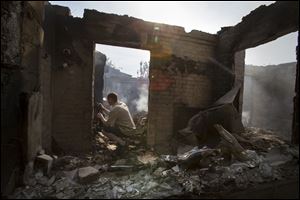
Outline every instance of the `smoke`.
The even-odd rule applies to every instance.
[[[246,126],[252,126],[272,130],[276,132],[279,135],[288,140],[290,139],[292,129],[293,98],[295,94],[294,94],[296,71],[296,62],[291,63],[286,63],[278,65],[271,65],[262,67],[260,66],[246,66],[245,69],[244,85],[243,104],[243,111],[242,115],[243,119],[243,124]]]
[[[242,122],[244,126],[248,127],[250,124],[250,111],[243,111],[242,114]]]
[[[138,112],[139,112],[143,111],[148,112],[148,86],[147,84],[143,84],[139,89],[139,99],[134,102],[136,104],[136,108]]]

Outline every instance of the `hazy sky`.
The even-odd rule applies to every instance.
[[[111,60],[113,64],[123,72],[125,72],[135,77],[137,76],[137,70],[139,69],[141,61],[145,62],[150,60],[150,51],[136,49],[130,48],[118,47],[106,45],[103,45],[97,44],[96,47],[97,50],[103,53]]]
[[[84,8],[95,9],[101,12],[112,13],[122,15],[128,15],[148,21],[180,26],[184,27],[187,33],[194,29],[214,34],[224,26],[233,26],[240,22],[242,17],[248,14],[253,10],[263,4],[269,5],[275,1],[213,1],[171,2],[165,2],[161,1],[153,2],[146,2],[102,1],[50,1],[50,3],[69,7],[73,16],[79,17],[83,17]],[[253,48],[246,50],[246,64],[262,65],[273,64],[277,64],[296,61],[296,55],[295,50],[297,42],[297,32],[294,32],[269,43]],[[150,53],[146,51],[130,49],[130,51],[122,50],[117,47],[111,47],[103,45],[97,45],[96,49],[107,55],[116,66],[127,70],[131,74],[135,76],[141,60],[148,61]]]

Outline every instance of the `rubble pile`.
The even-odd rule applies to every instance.
[[[285,143],[288,143],[278,136],[273,132],[269,130],[265,130],[260,128],[252,127],[247,127],[243,133],[240,135],[246,140],[240,141],[238,142],[242,143],[245,147],[252,148],[253,150],[260,151],[265,151],[269,149],[274,147],[278,147],[287,144]]]
[[[159,155],[142,145],[129,149],[123,154],[116,153],[119,145],[100,134],[96,134],[97,146],[96,151],[88,155],[78,157],[74,156],[63,156],[51,159],[47,156],[39,156],[51,161],[44,165],[44,169],[36,168],[33,163],[28,165],[24,178],[24,185],[16,189],[11,198],[26,198],[150,198],[195,197],[213,198],[227,193],[246,189],[254,185],[275,181],[286,180],[292,178],[299,177],[299,146],[293,146],[266,132],[258,129],[247,129],[246,132],[234,138],[226,137],[227,142],[241,143],[241,154],[247,159],[243,160],[233,154],[229,158],[221,143],[215,148],[201,147],[186,148],[190,150],[173,155]],[[116,150],[107,146],[116,145]],[[133,138],[131,144],[135,143]]]

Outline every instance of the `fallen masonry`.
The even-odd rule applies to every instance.
[[[80,168],[78,171],[78,174],[79,182],[83,184],[92,182],[98,179],[99,170],[98,172],[98,170],[94,168],[89,166],[89,167]]]
[[[29,198],[102,198],[106,199],[115,198],[200,198],[224,198],[249,188],[262,186],[269,184],[275,185],[290,180],[299,178],[299,147],[291,145],[263,130],[254,128],[248,128],[237,139],[220,125],[218,130],[225,131],[224,140],[235,143],[242,152],[238,152],[247,159],[242,159],[234,152],[225,150],[222,146],[222,140],[216,148],[194,146],[191,150],[176,155],[159,155],[149,149],[145,149],[142,144],[117,157],[114,150],[109,149],[106,145],[115,143],[108,139],[98,140],[97,156],[93,154],[77,156],[61,156],[53,162],[53,167],[49,175],[43,170],[32,168],[31,182],[24,182],[23,186],[17,188],[10,197],[18,199]],[[115,156],[112,160],[110,156]],[[256,147],[260,144],[260,148]],[[228,152],[231,156],[227,156]]]

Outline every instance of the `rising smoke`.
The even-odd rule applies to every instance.
[[[143,84],[139,89],[139,97],[134,103],[136,106],[137,111],[139,112],[143,111],[148,112],[148,84]]]
[[[276,133],[284,138],[289,140],[291,136],[293,105],[293,100],[295,87],[296,67],[296,62],[286,63],[278,65],[260,66],[246,66],[245,69],[244,85],[243,104],[243,124],[246,126],[251,126],[258,127],[275,131]]]

